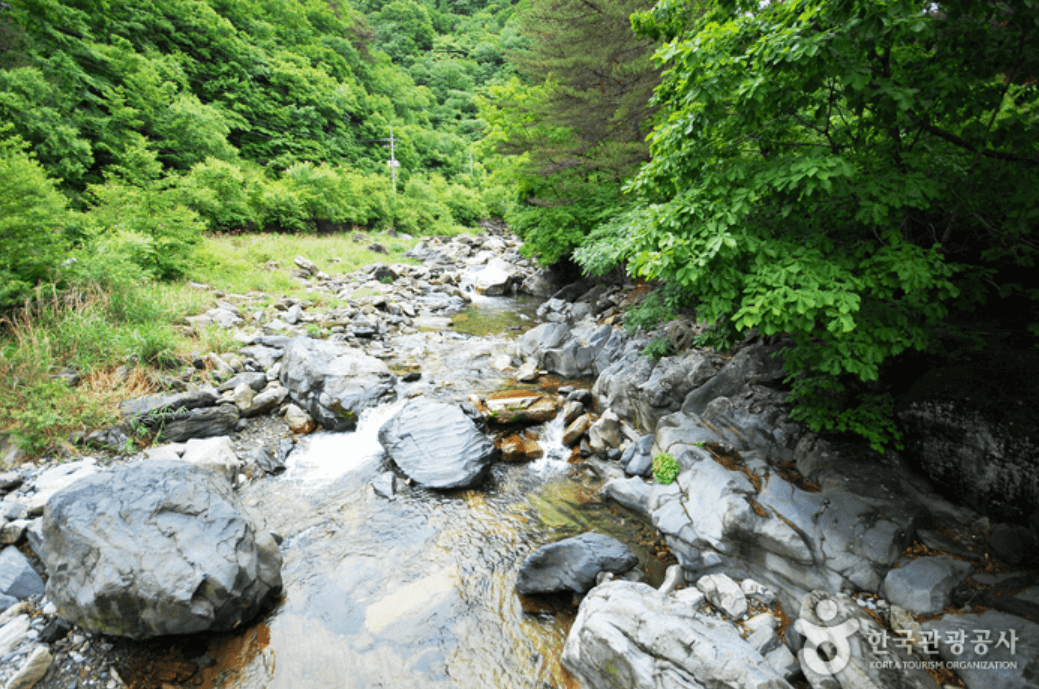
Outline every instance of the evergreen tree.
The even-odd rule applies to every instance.
[[[649,160],[649,149],[645,139],[654,107],[649,104],[653,90],[659,82],[659,71],[650,63],[655,43],[633,33],[630,23],[632,13],[646,9],[654,4],[645,0],[534,0],[526,11],[518,15],[524,34],[530,38],[525,49],[511,52],[508,57],[520,73],[532,83],[552,85],[545,100],[529,104],[548,126],[567,127],[573,138],[562,141],[544,141],[535,147],[523,141],[502,145],[505,153],[531,152],[532,169],[539,174],[548,175],[575,167],[585,170],[607,171],[617,180],[627,176],[636,165]]]
[[[499,153],[516,157],[508,174],[516,184],[518,205],[507,219],[526,242],[527,250],[547,264],[567,255],[592,228],[618,210],[621,182],[650,157],[645,137],[650,128],[654,108],[649,102],[660,75],[650,59],[655,47],[653,40],[633,34],[629,16],[653,5],[649,0],[535,0],[517,16],[523,33],[528,38],[525,49],[508,51],[507,57],[524,78],[491,90],[491,97],[483,103],[483,114],[492,127],[488,137]]]

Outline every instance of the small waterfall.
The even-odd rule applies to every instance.
[[[530,470],[541,477],[567,471],[569,464],[568,459],[572,450],[562,442],[565,426],[563,415],[559,414],[556,418],[544,425],[539,442],[544,452],[543,456],[529,465]]]
[[[316,433],[304,439],[288,458],[284,479],[299,482],[328,482],[359,469],[376,467],[383,457],[384,451],[378,440],[378,430],[403,406],[405,399],[381,405],[364,411],[360,414],[356,430],[348,433],[338,433],[324,432]]]

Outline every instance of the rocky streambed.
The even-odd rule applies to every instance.
[[[513,237],[494,234],[422,242],[412,254],[422,265],[373,266],[353,274],[332,275],[296,256],[294,274],[310,290],[338,296],[349,306],[321,309],[309,301],[286,299],[264,308],[258,295],[215,295],[214,307],[185,327],[219,326],[235,333],[243,346],[228,354],[204,353],[169,380],[170,394],[126,402],[124,423],[80,439],[99,448],[95,459],[23,468],[1,477],[6,519],[0,537],[15,546],[0,554],[0,589],[11,597],[0,620],[1,678],[7,687],[533,687],[1012,687],[1039,687],[1039,591],[1034,530],[1019,524],[997,524],[942,497],[899,456],[819,437],[787,419],[780,344],[751,338],[731,354],[686,347],[698,325],[673,322],[664,333],[680,352],[655,362],[641,355],[648,341],[614,326],[628,291],[623,286],[559,285],[519,257]],[[159,442],[139,456],[112,452],[142,427],[157,433]],[[653,458],[666,454],[674,463],[678,480],[663,485],[652,478]],[[541,301],[521,304],[510,297],[519,291]]]

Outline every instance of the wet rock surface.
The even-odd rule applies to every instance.
[[[570,591],[582,593],[593,587],[600,572],[623,573],[638,565],[638,558],[632,550],[616,539],[604,534],[586,533],[541,547],[525,561],[518,574],[516,587],[518,592],[524,595]]]
[[[327,430],[342,431],[355,429],[359,413],[382,402],[391,401],[396,398],[396,376],[392,374],[384,362],[341,344],[305,338],[295,338],[287,344],[282,363],[281,380],[296,403],[310,414],[318,424]]]
[[[476,484],[483,479],[491,461],[497,456],[498,450],[491,441],[459,407],[419,398],[411,401],[379,430],[379,440],[389,457],[406,476],[423,486],[441,489],[465,488]]]

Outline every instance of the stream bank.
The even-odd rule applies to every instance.
[[[536,275],[502,266],[519,264],[508,239],[490,237],[420,245],[423,266],[375,268],[358,277],[325,275],[298,259],[299,277],[318,291],[368,293],[350,308],[322,314],[295,302],[258,315],[222,299],[206,318],[255,328],[237,357],[224,357],[223,391],[191,398],[195,407],[160,420],[163,430],[228,438],[223,451],[195,459],[226,474],[257,523],[281,539],[283,593],[269,614],[243,631],[133,642],[75,632],[53,643],[59,654],[39,686],[65,686],[88,661],[82,645],[101,650],[84,680],[135,686],[573,686],[559,659],[587,686],[653,686],[662,671],[680,687],[707,676],[733,687],[808,681],[818,687],[847,667],[866,669],[877,659],[863,642],[841,670],[812,674],[812,631],[851,624],[864,631],[952,632],[958,623],[984,625],[994,640],[1014,629],[1015,649],[993,649],[1018,665],[999,686],[1034,686],[1036,575],[1024,556],[1015,568],[988,557],[994,529],[981,515],[943,500],[896,455],[879,456],[811,434],[787,420],[775,346],[749,340],[731,356],[691,349],[653,363],[640,355],[646,341],[613,327],[622,288],[571,290],[541,304],[534,329],[476,337],[443,329],[457,310],[480,300],[468,286],[536,284]],[[500,426],[538,444],[543,456],[524,463],[493,462],[479,486],[445,493],[421,487],[384,459],[376,431],[410,399],[426,398],[464,409],[493,433],[504,411],[516,417],[529,409],[513,402],[494,410],[492,393],[505,389],[538,392],[569,417],[571,424]],[[607,532],[636,550],[643,583],[602,579],[574,615],[580,594],[521,600],[513,593],[519,569],[541,544],[588,531]],[[752,658],[756,673],[716,678],[698,655],[668,639],[702,632],[700,646],[728,659]],[[652,455],[670,453],[682,468],[676,482],[665,486],[647,479]],[[930,686],[931,674],[872,674],[878,685]],[[992,674],[938,675],[941,683],[991,687]],[[188,440],[150,449],[147,457],[187,459]],[[947,666],[960,656],[949,643],[935,643],[935,655]],[[9,502],[41,500],[40,486],[27,486]],[[162,417],[168,404],[133,406],[130,412]],[[681,576],[663,587],[666,567],[677,562]],[[314,345],[306,334],[324,334],[337,348]],[[647,627],[673,630],[664,637],[640,636]],[[584,425],[567,446],[561,440],[579,420]],[[533,325],[521,311],[507,328]],[[351,383],[328,386],[348,369]]]

